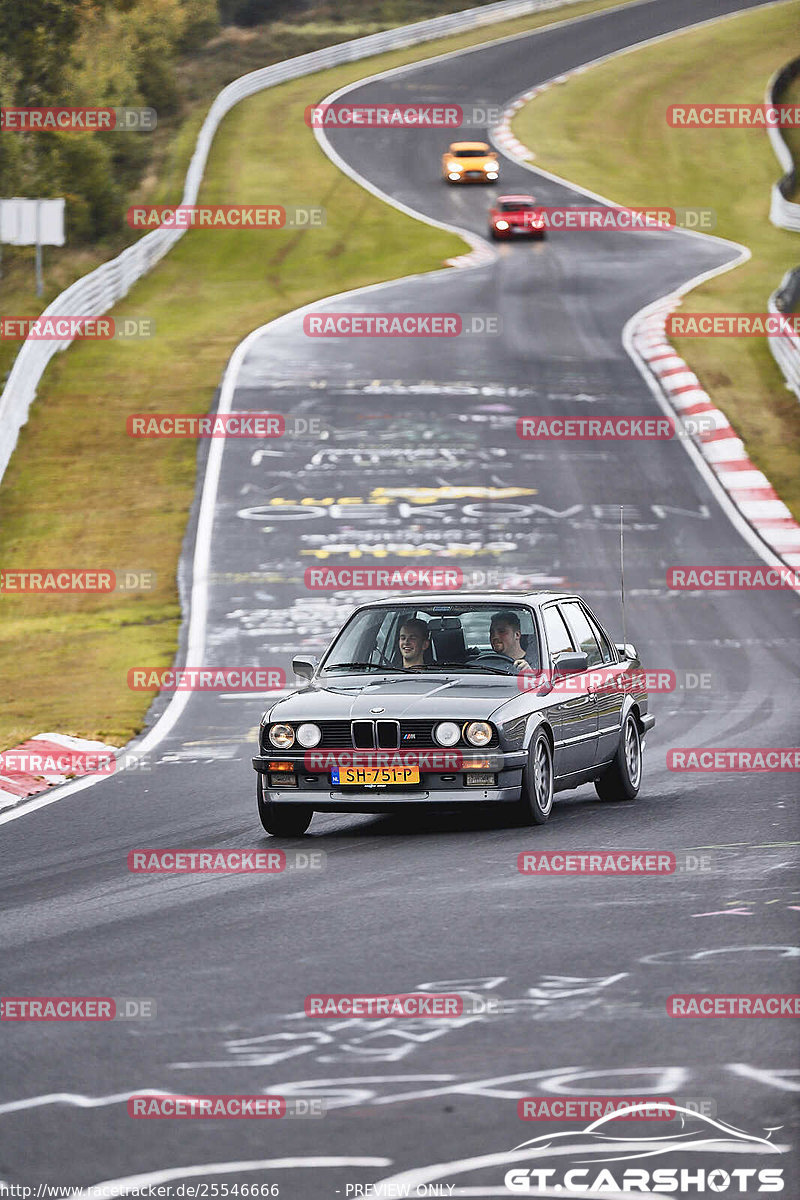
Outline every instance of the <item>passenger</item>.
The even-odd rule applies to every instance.
[[[402,657],[404,669],[425,666],[424,653],[430,646],[430,637],[427,624],[424,620],[417,618],[409,618],[404,620],[400,628],[398,642],[399,649]]]
[[[521,645],[521,629],[519,617],[516,613],[510,610],[504,610],[492,615],[490,630],[490,642],[494,652],[512,659],[516,672],[533,671],[525,656],[525,652]]]

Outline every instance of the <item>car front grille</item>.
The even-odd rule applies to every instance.
[[[324,720],[317,722],[322,732],[320,746],[329,749],[343,748],[352,749],[351,724],[350,720]]]
[[[433,730],[439,720],[406,719],[399,721],[388,719],[365,719],[356,721],[342,720],[324,720],[317,722],[322,732],[320,749],[419,749],[440,748],[433,736]],[[489,746],[496,746],[500,743],[495,731]]]

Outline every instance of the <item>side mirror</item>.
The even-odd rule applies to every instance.
[[[292,667],[295,674],[299,679],[312,680],[320,661],[314,656],[295,656],[292,661]]]
[[[630,643],[616,643],[615,647],[622,658],[629,660],[638,660],[638,652],[635,646]]]
[[[554,669],[555,673],[564,675],[585,672],[588,667],[588,656],[584,653],[563,653],[554,665]]]

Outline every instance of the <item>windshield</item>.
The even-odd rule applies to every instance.
[[[499,206],[501,211],[505,212],[528,211],[534,211],[536,207],[535,203],[523,201],[503,201]]]
[[[454,156],[460,158],[480,158],[488,156],[489,151],[487,147],[480,149],[463,149],[450,151]]]
[[[521,669],[538,669],[540,662],[538,639],[531,609],[519,604],[452,602],[419,606],[398,601],[396,605],[377,606],[360,610],[347,623],[334,643],[321,668],[323,674],[341,674],[360,671],[427,671],[446,670],[466,673],[514,674]]]

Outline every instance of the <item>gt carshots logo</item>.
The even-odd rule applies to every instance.
[[[589,1168],[570,1169],[563,1173],[563,1183],[552,1183],[558,1172],[552,1168],[513,1168],[506,1173],[504,1179],[505,1186],[511,1193],[525,1193],[547,1187],[558,1190],[577,1188],[596,1194],[629,1192],[648,1193],[677,1193],[683,1196],[698,1193],[729,1193],[742,1195],[755,1190],[761,1193],[782,1192],[784,1187],[783,1168],[737,1168],[729,1171],[722,1168],[680,1168],[670,1167],[651,1170],[640,1168],[628,1168],[614,1175],[608,1168],[593,1173]]]
[[[546,1133],[513,1147],[513,1158],[544,1159],[574,1154],[581,1166],[510,1166],[503,1180],[508,1192],[554,1195],[565,1190],[572,1194],[678,1194],[682,1196],[710,1194],[750,1195],[784,1191],[783,1169],[746,1165],[753,1155],[781,1155],[791,1147],[770,1141],[771,1130],[764,1136],[748,1133],[738,1127],[664,1098],[659,1103],[668,1121],[680,1117],[681,1130],[667,1136],[624,1132],[619,1123],[632,1115],[640,1115],[646,1106],[637,1100],[597,1119],[580,1131]],[[703,1165],[660,1166],[649,1162],[647,1167],[622,1165],[669,1154],[673,1163],[678,1153],[683,1163],[697,1155],[703,1155]],[[726,1154],[725,1165],[720,1165],[720,1156]]]

